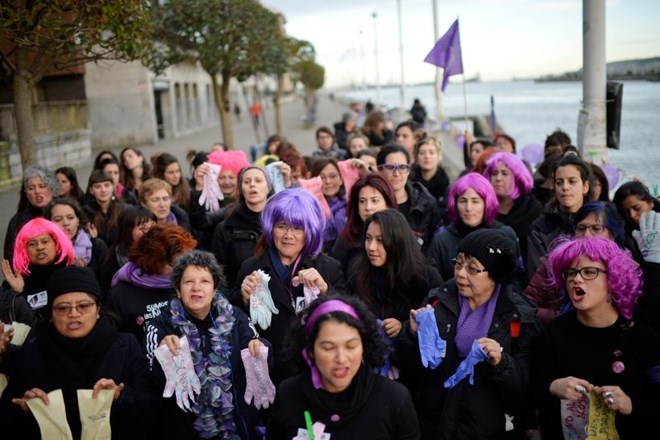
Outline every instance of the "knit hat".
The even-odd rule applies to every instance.
[[[69,266],[56,271],[51,275],[47,289],[48,299],[48,306],[51,307],[55,298],[63,294],[75,292],[84,292],[94,296],[97,302],[101,303],[101,288],[93,272],[89,269],[85,267],[73,266]]]
[[[498,284],[507,283],[516,267],[517,252],[515,243],[499,231],[494,229],[480,229],[467,235],[458,246],[458,251],[475,258],[484,266],[490,276]]]

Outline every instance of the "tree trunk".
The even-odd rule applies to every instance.
[[[221,100],[220,111],[221,122],[223,133],[223,140],[228,147],[233,149],[235,147],[233,135],[231,114],[229,87],[231,76],[223,72],[222,77],[222,83],[220,86],[220,96]]]
[[[283,75],[277,75],[277,87],[274,95],[273,100],[275,111],[275,130],[276,134],[281,135],[282,131],[282,122],[281,103],[281,99],[284,83]]]
[[[34,89],[34,81],[28,67],[28,49],[20,47],[16,52],[16,72],[14,76],[13,83],[14,110],[16,123],[17,135],[22,168],[25,169],[33,164],[34,156],[34,151],[32,101]]]

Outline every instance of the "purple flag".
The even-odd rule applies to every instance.
[[[444,91],[448,83],[449,77],[463,72],[461,49],[460,42],[459,25],[458,18],[449,29],[438,41],[423,61],[444,69],[443,74],[443,82],[440,90]]]

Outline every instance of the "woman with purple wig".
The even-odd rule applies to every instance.
[[[501,152],[494,155],[488,160],[484,175],[491,183],[495,191],[499,205],[496,219],[502,223],[512,228],[516,234],[520,245],[522,258],[526,262],[528,233],[529,227],[542,213],[542,204],[532,195],[533,179],[527,167],[519,157],[512,153]]]
[[[321,254],[325,221],[321,206],[315,198],[304,189],[294,188],[279,192],[268,200],[261,214],[262,235],[255,249],[255,256],[243,262],[237,278],[237,286],[241,289],[233,295],[232,302],[249,311],[250,299],[262,282],[258,269],[270,276],[268,287],[278,314],[273,314],[269,327],[257,326],[260,334],[272,343],[275,360],[275,366],[272,376],[275,383],[292,374],[291,367],[282,363],[279,356],[285,333],[293,319],[308,306],[305,293],[315,292],[322,296],[332,293],[340,293],[344,288],[344,276],[339,262],[328,256]]]
[[[448,226],[439,231],[434,237],[429,252],[431,257],[435,260],[435,264],[444,280],[448,280],[454,277],[454,266],[451,261],[457,254],[458,246],[467,235],[476,230],[487,228],[498,229],[516,244],[519,264],[522,264],[518,242],[515,232],[509,227],[495,220],[498,210],[498,201],[494,189],[488,180],[480,174],[474,173],[468,173],[456,181],[450,188],[447,203],[448,216],[451,222]]]
[[[578,401],[587,396],[591,399],[597,399],[597,405],[584,403],[593,408],[599,404],[606,407],[601,413],[605,415],[614,413],[611,431],[615,428],[621,439],[649,438],[650,433],[657,432],[660,407],[660,334],[644,323],[632,320],[635,306],[642,293],[642,276],[640,268],[627,251],[623,250],[614,242],[601,237],[590,237],[585,239],[563,241],[552,250],[549,257],[553,283],[565,291],[574,309],[556,318],[545,330],[537,346],[534,385],[534,393],[539,408],[541,428],[544,438],[560,438],[567,434],[565,420],[571,416],[571,407],[580,406]]]

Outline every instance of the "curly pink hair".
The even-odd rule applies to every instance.
[[[60,226],[50,221],[43,218],[38,217],[31,220],[24,225],[17,234],[14,246],[14,253],[12,262],[14,269],[18,271],[21,275],[30,275],[29,267],[30,261],[28,254],[28,242],[38,236],[47,234],[51,236],[55,242],[57,251],[56,264],[66,260],[66,266],[72,265],[75,260],[75,253],[71,239],[66,234]]]
[[[237,176],[243,168],[250,165],[246,153],[240,150],[229,150],[225,151],[215,151],[208,155],[207,161],[221,166],[223,171],[232,171]]]

